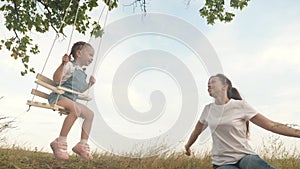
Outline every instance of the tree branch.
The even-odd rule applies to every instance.
[[[17,6],[16,2],[17,4],[16,0],[13,0],[14,7],[16,15],[16,20],[14,20],[14,22],[16,25],[19,21],[19,14]],[[13,32],[14,32],[17,39],[20,40],[19,35],[18,37],[17,29],[16,31],[15,27],[13,27]]]
[[[52,15],[52,13],[49,9],[48,5],[41,1],[42,0],[37,0],[39,3],[43,5],[46,10],[47,10],[50,15]],[[59,30],[56,29],[50,21],[51,28],[52,27],[56,33],[59,33]],[[45,15],[46,17],[48,16],[46,15]],[[48,18],[49,20],[51,19],[49,18]],[[63,35],[65,36],[64,33]]]
[[[17,6],[16,2],[17,4],[16,0],[13,0],[14,6],[15,12],[16,10],[17,21],[19,21],[19,13],[17,7]]]

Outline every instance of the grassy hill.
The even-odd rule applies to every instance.
[[[71,155],[69,160],[63,161],[59,161],[55,159],[51,153],[42,152],[25,150],[20,148],[12,148],[8,149],[4,148],[0,148],[0,168],[3,169],[197,169],[211,169],[211,160],[209,155],[205,155],[204,157],[200,158],[192,157],[188,157],[182,154],[173,154],[167,157],[159,157],[157,156],[145,158],[133,158],[123,157],[107,154],[99,154],[93,153],[94,159],[90,161],[85,161],[74,155]],[[274,159],[276,158],[267,159],[268,162],[275,166],[279,169],[300,169],[300,157],[287,157],[289,158]]]

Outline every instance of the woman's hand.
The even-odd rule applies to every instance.
[[[185,150],[186,150],[185,154],[188,156],[192,155],[191,154],[191,151],[189,146],[185,145]]]

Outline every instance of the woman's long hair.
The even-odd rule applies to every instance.
[[[224,85],[227,84],[228,86],[227,92],[227,96],[229,99],[242,100],[242,98],[240,94],[237,89],[233,87],[231,81],[223,74],[218,74],[213,77],[218,77],[220,80]],[[246,121],[246,136],[248,139],[249,135],[249,121]]]

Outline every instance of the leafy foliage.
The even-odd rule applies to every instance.
[[[29,35],[33,31],[40,33],[44,33],[52,29],[56,32],[65,36],[65,29],[67,26],[74,25],[76,30],[81,34],[85,34],[92,27],[90,34],[97,37],[102,36],[103,32],[100,25],[89,16],[88,12],[93,10],[99,6],[98,0],[65,0],[61,1],[55,0],[0,0],[0,12],[2,12],[4,16],[5,22],[4,24],[8,30],[14,33],[14,35],[6,39],[2,39],[0,42],[0,50],[4,48],[4,47],[11,52],[11,57],[15,59],[20,59],[24,66],[24,70],[21,73],[22,77],[29,72],[35,72],[34,68],[29,66],[30,55],[34,55],[40,52],[37,44],[33,42]],[[213,25],[217,19],[222,22],[229,22],[234,18],[235,14],[225,9],[225,4],[224,0],[205,0],[205,4],[199,11],[201,16],[207,19],[207,24]],[[230,8],[242,10],[246,6],[250,0],[230,0]],[[139,4],[143,12],[147,12],[146,8],[147,0],[132,0],[131,6]],[[111,10],[118,7],[118,0],[102,0],[109,8]],[[192,0],[185,0],[189,2]]]
[[[29,66],[30,54],[39,54],[38,44],[34,44],[29,34],[32,30],[41,33],[47,32],[51,28],[58,33],[64,34],[64,30],[66,26],[73,25],[77,14],[76,24],[75,25],[75,30],[84,35],[88,29],[93,26],[94,27],[93,31],[98,34],[102,27],[97,22],[93,22],[91,17],[87,13],[98,6],[97,0],[66,0],[62,1],[52,0],[1,0],[3,5],[1,5],[0,10],[4,15],[5,23],[6,28],[15,34],[10,38],[1,40],[0,49],[5,46],[7,50],[11,51],[11,57],[15,59],[21,59],[24,66],[24,70],[20,72],[23,76],[29,72],[35,72],[34,68]],[[118,0],[103,0],[109,7],[110,9],[116,8]]]
[[[206,18],[208,24],[209,24],[213,25],[215,22],[215,20],[219,20],[222,22],[230,22],[233,18],[235,15],[234,13],[230,12],[227,11],[229,10],[225,10],[225,4],[224,0],[206,0],[206,2],[204,6],[199,11],[201,16],[205,18]],[[251,0],[230,0],[230,7],[234,9],[238,9],[241,10],[249,4],[247,3]]]

